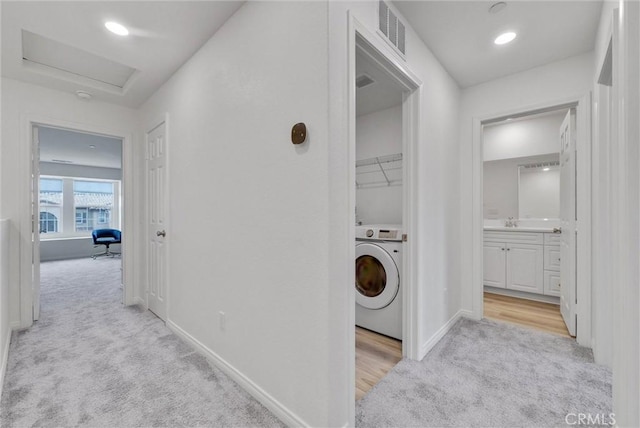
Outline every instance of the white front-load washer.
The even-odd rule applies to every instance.
[[[398,225],[368,225],[356,226],[356,244],[355,277],[356,299],[356,325],[397,339],[402,340],[402,286],[401,275],[402,227]]]

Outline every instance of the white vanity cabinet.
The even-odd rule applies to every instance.
[[[543,235],[538,233],[487,231],[484,234],[484,284],[488,286],[542,294],[544,289],[543,265],[544,267]]]
[[[533,232],[520,232],[516,230],[512,231],[484,230],[484,285],[491,287],[550,296],[560,296],[559,278],[560,274],[559,235],[551,233]]]
[[[560,265],[561,261],[560,256],[560,235],[552,233],[544,233],[544,295],[560,296]]]

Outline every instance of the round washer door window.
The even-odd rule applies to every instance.
[[[379,246],[374,244],[366,243],[356,245],[355,288],[356,286],[356,302],[363,307],[370,309],[380,309],[389,305],[395,297],[399,289],[399,273],[396,265],[391,255]]]

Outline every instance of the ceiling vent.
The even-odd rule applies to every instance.
[[[22,29],[22,55],[24,64],[45,73],[55,75],[66,80],[75,81],[79,83],[86,83],[110,88],[121,92],[137,70],[133,68],[42,36]]]
[[[406,52],[405,49],[405,34],[406,36],[405,26],[398,18],[385,2],[381,0],[379,3],[379,30],[384,39],[388,41],[401,55],[404,58]]]
[[[369,76],[365,74],[362,74],[356,77],[356,87],[357,89],[361,89],[374,83],[375,81]]]

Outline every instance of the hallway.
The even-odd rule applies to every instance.
[[[137,307],[121,306],[120,259],[97,259],[82,259],[42,263],[42,305],[41,318],[31,329],[13,333],[1,405],[0,425],[5,426],[192,426],[200,425],[217,426],[281,426],[280,422],[266,409],[219,370],[181,341],[154,315]]]

